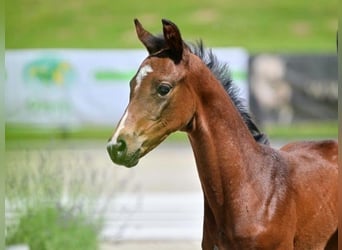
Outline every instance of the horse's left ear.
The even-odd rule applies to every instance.
[[[174,63],[178,63],[182,60],[184,49],[184,45],[180,32],[178,28],[175,24],[168,20],[164,19],[162,19],[163,29],[164,38],[167,45],[170,50],[172,59],[176,62]]]
[[[164,43],[163,39],[160,38],[152,35],[151,33],[144,29],[140,22],[139,23],[138,19],[134,19],[135,26],[137,35],[139,39],[144,45],[150,54],[151,54],[155,53],[159,51],[164,47]]]

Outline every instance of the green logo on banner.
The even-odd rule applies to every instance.
[[[136,73],[136,71],[135,70],[127,71],[106,70],[100,70],[96,72],[95,73],[95,79],[99,81],[122,81],[130,81],[132,78]]]
[[[61,86],[69,84],[73,82],[75,78],[75,72],[71,64],[64,60],[61,60],[57,58],[51,57],[45,57],[38,59],[28,63],[24,69],[24,78],[26,82],[33,83],[39,83],[48,86]]]

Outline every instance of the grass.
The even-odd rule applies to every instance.
[[[89,222],[87,218],[81,215],[77,215],[73,214],[69,211],[64,211],[54,206],[37,206],[39,207],[30,208],[24,215],[20,217],[18,226],[11,228],[6,238],[6,244],[9,245],[21,244],[25,243],[33,250],[57,250],[61,249],[68,250],[94,250],[98,249],[97,228],[95,224]]]
[[[44,141],[55,140],[85,140],[83,141],[92,140],[101,140],[105,146],[105,144],[108,138],[112,135],[114,128],[104,127],[83,127],[79,129],[70,130],[62,129],[44,129],[35,127],[19,126],[14,126],[6,125],[6,146],[15,145],[15,142],[22,141],[40,140]],[[272,139],[286,139],[290,140],[303,139],[337,138],[338,132],[338,126],[337,121],[325,121],[319,122],[304,122],[285,125],[277,124],[270,124],[265,126],[262,130]],[[169,136],[168,142],[182,142],[188,139],[184,132],[178,132]]]
[[[132,18],[138,17],[146,28],[153,33],[158,33],[162,32],[160,18],[168,18],[178,24],[185,40],[195,40],[202,38],[209,47],[218,46],[224,47],[233,46],[243,46],[253,53],[270,51],[281,52],[336,52],[335,39],[338,23],[337,0],[328,1],[322,0],[281,1],[267,0],[256,1],[252,0],[228,1],[216,0],[207,1],[201,0],[177,0],[167,3],[156,0],[145,1],[127,0],[110,1],[106,0],[92,0],[84,1],[80,0],[68,1],[40,0],[14,0],[6,2],[6,18],[6,48],[141,48],[142,46],[136,37]]]
[[[270,138],[284,140],[293,140],[316,139],[322,139],[326,138],[337,139],[338,135],[338,125],[337,121],[335,122],[310,122],[312,123],[307,122],[299,123],[288,125],[284,125],[274,124],[265,126],[265,132]]]
[[[41,148],[53,144],[54,148],[64,147],[68,145],[72,147],[73,144],[77,144],[79,148],[83,146],[87,147],[94,143],[103,145],[104,150],[108,139],[113,133],[115,127],[82,127],[78,129],[71,129],[69,130],[56,128],[52,129],[46,128],[41,128],[19,125],[7,125],[5,134],[6,146],[7,149],[15,149],[28,147],[28,143],[30,148]],[[181,143],[187,140],[187,135],[183,132],[178,132],[170,135],[167,141],[171,143]]]

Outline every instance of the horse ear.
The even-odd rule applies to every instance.
[[[163,29],[164,38],[167,45],[171,52],[172,59],[177,63],[181,61],[183,56],[184,46],[182,38],[180,32],[178,28],[175,24],[168,20],[164,19],[162,19]]]
[[[138,20],[139,19],[134,19],[135,26],[137,35],[139,39],[143,44],[146,48],[148,50],[149,54],[152,54],[160,50],[161,49],[161,45],[160,38],[153,36],[150,32],[146,31]]]

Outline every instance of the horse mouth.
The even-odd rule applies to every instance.
[[[139,160],[139,157],[130,157],[132,158],[128,158],[122,161],[117,162],[117,164],[124,166],[128,168],[130,168],[134,167],[138,164]]]

